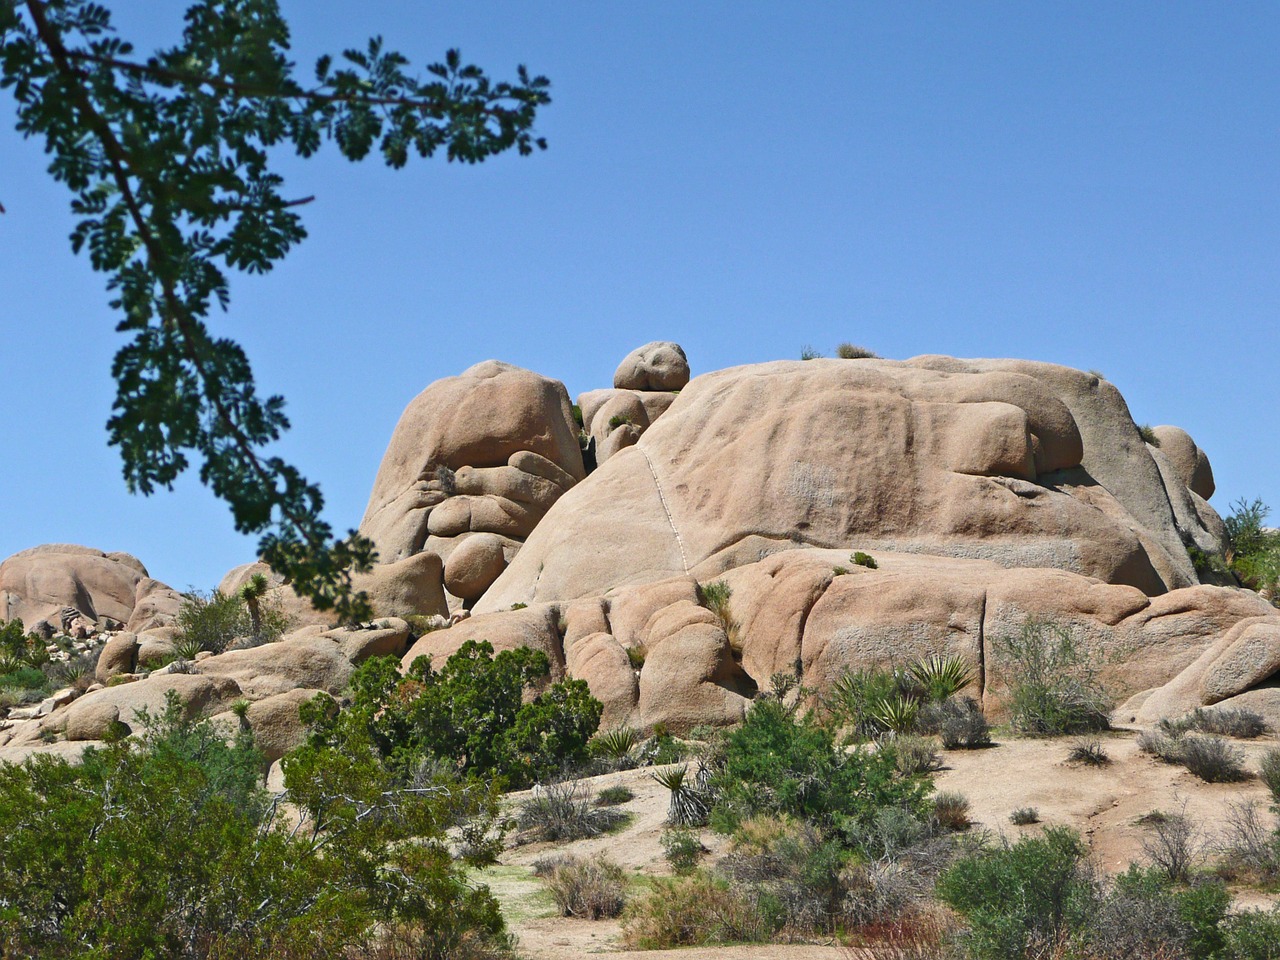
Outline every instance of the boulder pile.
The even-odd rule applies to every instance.
[[[178,687],[192,709],[217,716],[239,699],[251,701],[246,717],[278,754],[297,739],[296,704],[317,693],[339,697],[355,663],[374,654],[446,657],[469,639],[545,650],[557,675],[581,676],[605,705],[605,724],[682,729],[739,720],[753,697],[782,673],[821,693],[847,669],[898,664],[937,652],[962,657],[975,669],[973,695],[997,711],[1005,688],[997,641],[1035,620],[1061,625],[1105,659],[1104,677],[1123,702],[1118,719],[1144,723],[1213,703],[1246,704],[1280,724],[1280,611],[1204,559],[1222,557],[1226,544],[1208,458],[1184,430],[1162,425],[1145,440],[1116,387],[1094,374],[1040,362],[949,358],[777,361],[691,376],[686,355],[675,343],[655,341],[628,354],[608,388],[582,393],[575,408],[560,382],[493,360],[431,385],[409,404],[392,434],[359,529],[376,543],[382,562],[362,581],[383,620],[345,629],[294,603],[296,630],[275,644],[200,658],[181,674],[153,674],[84,695],[0,736],[0,751],[54,737],[86,743]],[[143,646],[171,621],[178,599],[131,557],[57,545],[25,551],[0,564],[0,615],[114,631],[101,658],[99,680],[135,675]],[[221,588],[233,591],[264,567],[252,564],[230,571]]]

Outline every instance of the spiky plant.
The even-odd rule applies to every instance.
[[[934,654],[919,660],[910,666],[910,674],[920,686],[929,700],[933,702],[941,702],[953,696],[973,683],[976,678],[976,673],[964,659],[958,656],[944,656],[940,654]]]
[[[652,776],[659,785],[670,791],[670,798],[667,821],[674,826],[694,826],[704,824],[707,820],[710,810],[709,799],[704,791],[698,788],[696,783],[687,782],[688,770],[687,764],[655,771]]]
[[[919,701],[909,696],[898,694],[878,701],[871,709],[871,718],[883,728],[896,734],[910,732],[915,726],[920,706]]]
[[[592,752],[615,763],[620,763],[630,758],[634,750],[642,740],[641,734],[632,727],[618,727],[598,734],[593,738],[590,747]]]

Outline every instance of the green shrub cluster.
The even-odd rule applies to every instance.
[[[1264,522],[1270,513],[1270,508],[1260,500],[1248,501],[1242,498],[1232,505],[1232,513],[1223,520],[1230,543],[1227,559],[1229,568],[1245,587],[1268,594],[1273,603],[1280,603],[1280,530],[1264,526]]]
[[[526,648],[498,652],[487,642],[468,641],[436,671],[428,657],[419,657],[402,676],[397,657],[370,658],[352,674],[350,707],[338,714],[314,713],[307,718],[313,725],[313,740],[327,743],[352,728],[367,730],[372,743],[392,768],[407,774],[429,761],[449,761],[465,774],[499,778],[513,789],[587,762],[587,745],[598,726],[602,708],[582,680],[561,680],[526,700],[526,693],[545,683],[551,672],[546,654]]]
[[[280,805],[259,787],[262,758],[245,729],[230,742],[207,721],[192,720],[173,694],[160,716],[140,715],[141,734],[88,751],[78,766],[47,755],[0,767],[0,956],[51,958],[266,958],[362,954],[390,931],[416,942],[422,956],[456,956],[467,943],[502,949],[506,944],[501,914],[486,888],[471,883],[446,843],[446,827],[473,818],[496,817],[496,796],[446,777],[433,781],[429,793],[408,788],[390,775],[367,740],[352,737],[323,748],[306,749],[284,761],[286,787],[302,825],[286,822]]]
[[[994,648],[1009,695],[1009,711],[1013,729],[1026,734],[1048,736],[1084,733],[1108,729],[1113,703],[1099,679],[1100,657],[1075,638],[1066,626],[1034,619],[1025,624],[1019,633],[995,639]]]
[[[196,653],[207,651],[218,654],[234,645],[253,646],[276,640],[288,629],[289,619],[281,607],[267,598],[267,581],[261,575],[257,575],[237,593],[224,594],[216,590],[208,593],[193,591],[186,593],[175,622],[178,632],[174,640],[175,650],[182,659],[193,659]]]

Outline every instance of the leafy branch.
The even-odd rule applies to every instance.
[[[338,540],[323,519],[321,490],[280,458],[264,452],[289,426],[281,396],[259,397],[247,356],[236,342],[213,336],[204,322],[215,302],[224,312],[230,303],[228,272],[266,273],[307,235],[296,209],[314,198],[284,199],[283,180],[269,165],[271,149],[284,144],[309,157],[328,139],[349,159],[361,160],[376,147],[389,167],[404,167],[411,151],[427,159],[443,148],[449,161],[476,163],[514,147],[523,156],[546,146],[532,131],[537,109],[550,102],[547,80],[518,67],[516,83],[494,82],[452,49],[420,79],[407,73],[408,60],[373,38],[364,50],[344,50],[340,68],[326,55],[315,64],[315,85],[303,89],[287,56],[290,34],[274,0],[203,0],[187,9],[181,44],[139,61],[131,44],[116,35],[106,6],[84,0],[0,0],[0,88],[11,88],[18,107],[18,130],[26,137],[43,136],[51,175],[73,191],[71,246],[107,277],[111,308],[123,315],[116,329],[133,337],[115,356],[112,371],[119,388],[108,425],[109,443],[120,448],[128,489],[148,495],[173,483],[198,455],[201,480],[230,505],[237,531],[261,534],[259,553],[319,609],[333,609],[347,621],[371,617],[367,596],[352,589],[352,574],[369,570],[376,557],[372,543],[354,532]]]

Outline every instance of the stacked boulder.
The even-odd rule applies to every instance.
[[[683,349],[677,344],[666,341],[654,341],[634,350],[625,357],[615,372],[613,389],[598,389],[581,394],[578,399],[584,429],[593,442],[596,465],[602,465],[620,450],[634,445],[653,422],[667,410],[690,379],[689,365]]]

